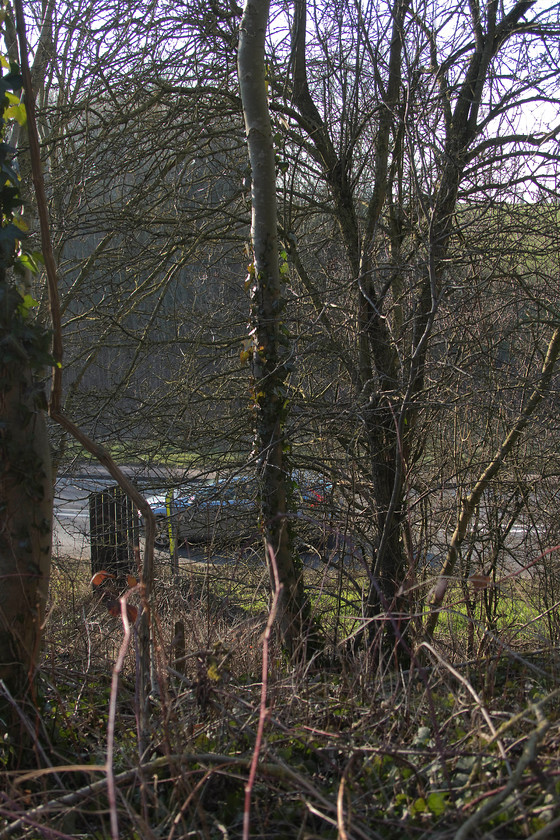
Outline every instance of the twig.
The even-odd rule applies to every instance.
[[[158,757],[152,761],[121,773],[113,777],[115,788],[121,784],[133,781],[141,774],[155,773],[161,769],[176,764],[208,764],[242,768],[249,766],[249,758],[209,753],[184,753]],[[38,817],[57,811],[64,807],[74,806],[89,796],[94,796],[104,791],[108,783],[107,773],[104,778],[29,810],[23,815],[0,831],[0,840],[4,840],[33,823]],[[279,759],[276,763],[261,763],[258,768],[262,774],[271,778],[292,782],[298,791],[305,790],[326,808],[333,810],[333,804],[318,791],[306,777],[299,774]],[[356,832],[366,840],[371,840],[371,834],[367,835],[363,832]],[[90,766],[90,769],[99,769],[99,765]]]
[[[429,602],[429,611],[426,621],[426,634],[432,637],[439,618],[440,611],[446,594],[449,579],[453,573],[459,550],[474,512],[482,496],[489,484],[496,476],[529,423],[532,415],[542,400],[549,392],[552,378],[560,352],[560,327],[556,327],[549,341],[545,359],[536,385],[528,401],[491,460],[481,474],[468,497],[463,500],[462,508],[457,525],[448,548],[447,557]]]
[[[3,840],[22,830],[27,826],[36,826],[35,819],[64,807],[74,806],[89,795],[94,795],[106,789],[107,785],[107,776],[104,778],[63,796],[57,799],[50,800],[46,803],[29,810],[16,820],[8,825],[0,831],[0,840]],[[115,777],[115,782],[120,782],[132,780],[137,776],[138,769],[134,768]],[[93,766],[93,769],[98,769],[98,766]],[[105,765],[102,770],[105,771]]]
[[[342,775],[337,794],[337,824],[339,840],[348,840],[348,836],[344,824],[344,797],[347,767]]]
[[[549,721],[544,717],[528,739],[517,765],[512,773],[508,782],[500,792],[486,801],[459,829],[455,835],[454,840],[465,840],[477,826],[481,824],[486,817],[495,812],[498,805],[506,799],[516,788],[520,781],[525,770],[536,758],[536,752],[538,744],[550,727]]]
[[[25,94],[25,104],[32,177],[36,199],[40,227],[42,252],[47,278],[51,318],[53,327],[53,357],[54,361],[51,391],[51,401],[55,408],[59,408],[62,389],[62,381],[61,377],[63,352],[60,304],[58,290],[58,280],[49,227],[48,209],[42,168],[38,133],[35,114],[35,95],[33,90],[28,56],[26,31],[22,0],[14,0],[20,62]]]
[[[107,754],[105,767],[107,776],[107,783],[112,840],[119,840],[118,819],[116,800],[116,788],[113,768],[115,725],[119,677],[123,667],[126,654],[130,643],[131,629],[126,610],[126,602],[129,591],[120,598],[121,613],[124,629],[124,634],[117,659],[114,666],[112,674],[111,688],[107,729]]]
[[[555,831],[560,825],[560,817],[558,817],[540,829],[529,837],[528,840],[544,840],[549,837],[554,833],[554,837],[557,836]]]
[[[210,776],[215,772],[219,772],[220,766],[214,767],[207,771],[190,792],[180,807],[173,820],[173,823],[168,835],[167,840],[172,840],[177,826],[181,820],[185,811],[188,807],[200,788],[201,788]],[[229,766],[226,764],[221,765],[224,767]]]
[[[0,679],[0,690],[14,709],[31,738],[33,744],[44,762],[48,767],[50,771],[55,773],[56,780],[60,787],[64,790],[64,785],[60,777],[56,774],[56,770],[52,768],[52,765],[38,739],[34,728],[18,704],[12,696],[4,681]]]
[[[41,832],[42,837],[46,840],[73,840],[73,836],[51,827],[48,828],[48,832],[41,824],[30,819],[29,818],[26,822],[25,832],[32,832],[34,828],[37,832]],[[4,816],[6,814],[0,806],[0,815]]]
[[[31,771],[27,771],[17,776],[14,780],[14,785],[20,785],[26,782],[38,779],[47,775],[54,775],[65,772],[101,772],[105,773],[106,768],[105,764],[101,765],[91,764],[70,764],[68,765],[59,765],[55,767],[51,766],[42,768],[38,768]]]
[[[483,702],[469,681],[464,677],[448,662],[427,642],[423,642],[419,647],[420,650],[423,646],[463,685],[475,700],[488,727],[492,736],[492,741],[496,741],[500,750],[502,759],[508,764],[504,746],[498,738],[498,734],[487,711]]]
[[[245,789],[243,824],[243,840],[249,840],[250,822],[251,796],[254,784],[262,741],[265,722],[268,716],[267,703],[268,672],[269,662],[269,644],[274,623],[283,586],[279,581],[275,555],[271,545],[267,543],[267,548],[269,552],[271,565],[273,569],[276,585],[272,604],[263,636],[262,653],[262,676],[259,718],[255,743],[248,780]]]

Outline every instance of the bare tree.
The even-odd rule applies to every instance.
[[[337,354],[354,393],[348,409],[366,449],[377,540],[372,562],[368,609],[370,616],[385,613],[388,650],[406,629],[408,583],[414,583],[414,547],[410,539],[406,492],[422,450],[422,426],[433,335],[439,311],[465,258],[468,236],[477,226],[475,207],[518,198],[536,176],[544,188],[549,181],[557,127],[526,133],[519,121],[519,109],[526,103],[556,103],[557,69],[532,53],[555,29],[554,14],[529,16],[533,3],[516,2],[507,13],[494,4],[462,10],[451,4],[433,11],[402,0],[385,4],[339,4],[335,10],[297,0],[291,22],[289,50],[282,56],[280,44],[273,110],[284,115],[282,133],[287,165],[286,202],[281,211],[286,244],[319,321],[333,338],[340,326],[328,307],[318,279],[317,253],[305,252],[311,214],[335,220],[344,254],[354,317],[349,333],[355,343]],[[505,69],[516,61],[515,82]],[[455,14],[461,18],[461,27],[449,24]],[[524,73],[521,63],[532,55],[530,65]]]

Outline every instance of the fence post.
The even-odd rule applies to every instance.
[[[175,515],[176,511],[174,503],[174,492],[171,488],[166,495],[166,505],[167,523],[169,539],[169,546],[172,574],[178,575],[178,556],[177,533],[177,525]]]

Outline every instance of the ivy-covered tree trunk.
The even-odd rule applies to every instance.
[[[4,177],[0,193],[1,216],[0,239],[0,681],[0,717],[5,724],[19,719],[14,712],[14,702],[20,703],[31,689],[44,619],[51,557],[53,494],[49,446],[46,423],[46,398],[39,377],[52,361],[50,333],[31,318],[30,311],[35,302],[18,283],[33,260],[20,252],[21,232],[16,223],[21,204],[18,178],[11,164],[12,148],[0,141],[0,163]],[[3,104],[0,120],[0,134],[4,130],[6,118],[11,116],[6,92],[20,90],[22,83],[21,76],[14,70],[0,78],[0,100]],[[17,743],[18,736],[12,727],[11,735]]]
[[[293,554],[287,517],[287,493],[288,479],[283,451],[287,401],[285,360],[287,353],[287,338],[283,330],[281,313],[284,307],[277,230],[276,181],[275,161],[270,116],[268,107],[264,51],[269,8],[269,0],[247,0],[240,28],[238,59],[239,79],[252,177],[252,226],[251,233],[253,257],[250,273],[253,398],[256,426],[256,442],[261,495],[261,510],[272,589],[276,597],[276,622],[283,645],[293,655],[302,637],[304,601],[303,582]]]
[[[48,357],[48,337],[41,328],[30,322],[24,300],[2,270],[0,274],[0,677],[16,701],[24,696],[32,681],[42,628],[50,569],[53,495],[43,389],[34,381],[34,366],[42,367]]]

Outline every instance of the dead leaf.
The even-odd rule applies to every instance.
[[[121,604],[119,600],[112,599],[105,602],[109,613],[115,617],[121,617]],[[138,609],[132,605],[126,604],[126,613],[129,623],[134,624],[138,616]]]
[[[112,599],[106,601],[106,604],[108,611],[112,616],[117,617],[121,615],[120,602],[116,600]]]
[[[491,583],[491,577],[487,575],[480,573],[474,573],[469,577],[469,581],[473,587],[475,592],[485,590]]]
[[[91,585],[95,586],[99,586],[104,580],[108,579],[115,579],[115,575],[108,572],[104,570],[101,570],[94,575],[91,580]]]
[[[134,624],[138,616],[138,610],[135,606],[126,604],[126,608],[128,621],[132,624]]]

